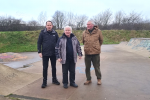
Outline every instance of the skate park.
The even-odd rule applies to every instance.
[[[20,54],[28,57],[24,60],[15,61],[11,62],[1,62],[0,65],[0,100],[9,100],[8,98],[4,98],[4,96],[19,98],[27,100],[149,100],[150,98],[150,77],[149,79],[150,73],[150,38],[133,38],[128,42],[121,42],[120,44],[108,45],[102,45],[102,51],[100,57],[100,67],[102,75],[102,84],[97,86],[97,80],[95,74],[94,68],[92,66],[91,69],[92,83],[88,85],[83,84],[86,80],[85,72],[84,55],[81,60],[77,60],[76,67],[76,80],[75,80],[79,87],[78,88],[70,87],[70,85],[68,89],[63,89],[62,78],[62,68],[61,64],[57,61],[57,77],[61,84],[57,85],[52,84],[51,73],[51,67],[49,64],[48,77],[48,86],[44,89],[41,88],[42,80],[42,60],[38,56],[37,52],[30,52],[20,53]],[[82,47],[83,54],[84,54],[83,45]],[[25,68],[24,65],[29,65]]]

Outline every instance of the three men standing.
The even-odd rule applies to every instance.
[[[42,58],[43,62],[43,83],[41,87],[41,88],[45,88],[47,85],[47,75],[48,67],[49,59],[51,60],[52,74],[52,80],[53,84],[59,85],[60,84],[57,79],[56,74],[56,61],[55,50],[55,46],[59,37],[58,36],[57,32],[51,28],[53,28],[53,25],[51,21],[47,21],[46,24],[46,28],[43,30],[41,32],[38,39],[38,52],[40,57]],[[42,47],[42,51],[41,49]]]
[[[48,65],[49,59],[51,60],[52,72],[52,82],[57,85],[59,85],[60,84],[57,79],[56,74],[56,57],[57,56],[58,61],[62,63],[63,77],[63,86],[64,88],[68,88],[68,71],[70,71],[70,86],[77,87],[79,86],[76,84],[75,83],[75,64],[77,60],[77,53],[80,59],[81,59],[82,54],[80,44],[76,37],[72,34],[72,28],[69,26],[65,27],[64,29],[64,33],[60,39],[58,36],[57,32],[52,29],[53,25],[51,21],[47,21],[46,24],[46,28],[43,30],[41,32],[39,36],[38,43],[38,51],[39,55],[43,60],[43,83],[41,87],[44,88],[47,86],[47,77]],[[84,45],[85,59],[85,63],[86,69],[85,69],[87,81],[83,84],[86,85],[87,85],[91,83],[91,73],[90,75],[91,61],[93,65],[95,70],[95,73],[97,77],[97,84],[100,85],[101,85],[101,79],[100,64],[100,60],[101,46],[103,42],[103,37],[100,29],[98,29],[98,26],[94,26],[94,24],[92,21],[88,21],[87,24],[87,28],[83,33],[82,40]],[[56,55],[55,57],[55,49],[56,51]],[[57,42],[57,46],[56,44]],[[56,49],[55,47],[56,45]],[[41,49],[42,47],[42,51]]]
[[[96,83],[99,85],[101,85],[101,79],[100,64],[100,60],[101,46],[103,42],[103,37],[100,29],[98,29],[98,26],[94,26],[94,23],[92,21],[88,21],[87,24],[87,28],[83,33],[83,39],[82,37],[84,46],[85,58],[85,63],[86,69],[85,69],[87,81],[83,84],[86,85],[87,85],[91,83],[91,73],[90,75],[91,61],[93,65],[95,70],[95,73],[97,77],[98,82]]]

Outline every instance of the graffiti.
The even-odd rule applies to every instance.
[[[148,39],[144,39],[140,38],[140,39],[133,38],[129,40],[131,41],[128,42],[128,46],[129,46],[133,47],[131,48],[137,50],[138,49],[142,49],[140,48],[144,49],[144,48],[148,50],[150,50],[150,39],[146,38]]]
[[[79,68],[79,66],[76,67],[76,70],[80,73],[85,74],[85,64],[81,63]],[[93,64],[91,64],[91,68],[90,69],[91,71],[94,70]]]
[[[85,67],[76,67],[76,70],[80,73],[85,74]],[[95,69],[93,68],[92,66],[90,69],[91,71]]]
[[[28,56],[24,56],[20,54],[14,53],[3,53],[1,54],[0,55],[0,62],[16,61],[21,60],[28,58],[26,57]]]
[[[128,46],[131,46],[134,41],[134,39],[132,37],[128,43]]]
[[[8,55],[4,55],[6,56],[0,56],[0,59],[12,58],[12,56]]]

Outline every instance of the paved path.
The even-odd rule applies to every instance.
[[[85,74],[84,71],[85,67],[84,63],[84,59],[78,60],[76,71],[76,83],[80,86],[77,88],[69,87],[68,89],[64,89],[62,83],[58,86],[52,84],[51,75],[51,68],[49,67],[48,81],[48,85],[47,88],[43,89],[40,88],[42,83],[42,78],[12,93],[14,94],[26,96],[31,97],[48,99],[49,100],[150,100],[150,77],[149,79],[150,73],[150,58],[147,58],[130,52],[119,50],[120,49],[113,47],[116,45],[103,45],[102,48],[101,59],[101,63],[102,81],[102,85],[97,85],[97,80],[95,76],[95,73],[93,68],[91,68],[92,73],[92,84],[84,86],[83,84],[86,80]],[[25,72],[34,73],[42,73],[42,62],[40,61],[35,63],[33,63],[32,66],[24,69],[22,68],[18,69]],[[62,73],[61,64],[57,63],[57,76],[59,81],[61,82],[62,80]]]

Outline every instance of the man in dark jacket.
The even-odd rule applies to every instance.
[[[41,88],[45,88],[47,85],[47,75],[48,67],[49,59],[51,60],[52,72],[52,83],[58,85],[60,84],[57,79],[56,74],[56,61],[55,50],[55,46],[59,37],[58,36],[57,32],[51,28],[53,28],[53,25],[51,21],[47,21],[46,24],[46,28],[43,30],[41,32],[38,39],[38,52],[40,57],[42,58],[43,62],[43,83],[41,87]],[[42,51],[41,49],[42,47]]]
[[[62,36],[63,37],[60,37],[58,41],[55,49],[56,51],[56,57],[61,64],[62,64],[63,80],[63,85],[64,83],[63,87],[66,88],[68,88],[68,70],[70,73],[70,86],[77,87],[79,86],[75,83],[75,68],[77,60],[77,53],[79,57],[80,60],[82,56],[82,54],[80,44],[78,40],[74,34],[72,34],[72,28],[70,26],[66,26],[64,29],[64,33],[65,32]]]

